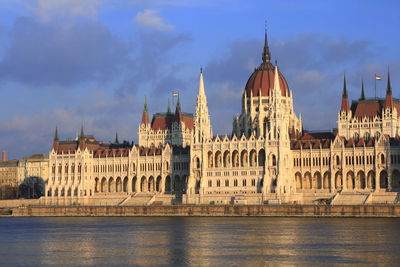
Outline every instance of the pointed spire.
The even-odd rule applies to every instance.
[[[176,110],[177,113],[178,111],[181,112],[180,98],[178,93],[177,99]]]
[[[364,83],[362,79],[362,84],[361,95],[360,100],[365,100],[364,84]]]
[[[344,74],[344,80],[343,89],[342,98],[348,98],[347,88],[346,77]]]
[[[80,136],[79,134],[79,139],[84,139],[85,135],[84,134],[83,122],[81,125]]]
[[[200,70],[199,84],[199,88],[198,93],[200,95],[205,95],[204,83],[202,71],[202,67]]]
[[[346,78],[344,74],[344,78],[343,91],[342,96],[341,111],[350,111],[350,105],[349,107],[348,96],[347,89]]]
[[[279,71],[277,66],[275,66],[274,75],[274,92],[275,96],[279,96],[279,95],[281,91],[279,79]]]
[[[388,94],[392,94],[391,86],[390,79],[390,73],[388,70],[388,75],[387,88],[386,93]]]
[[[148,112],[147,99],[146,95],[144,98],[144,103],[143,112]]]
[[[264,45],[262,57],[263,64],[265,64],[270,63],[271,55],[269,49],[267,34],[267,26],[265,22],[265,34]]]
[[[167,114],[170,114],[171,113],[170,104],[170,100],[168,97],[167,110]]]
[[[390,80],[390,74],[388,70],[388,79],[386,93],[385,105],[383,106],[386,108],[393,108],[393,103],[391,87]]]
[[[144,104],[142,116],[141,124],[148,124],[149,122],[148,109],[147,104],[147,100],[146,95],[144,99]]]
[[[54,141],[59,141],[58,128],[56,125],[54,137]]]
[[[115,139],[114,143],[119,144],[118,135],[117,131],[116,133]]]

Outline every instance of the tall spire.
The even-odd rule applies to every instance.
[[[390,73],[388,70],[388,74],[387,87],[386,93],[388,94],[392,94],[391,86],[390,79]]]
[[[271,57],[270,51],[269,50],[267,34],[267,27],[265,22],[265,32],[264,47],[262,57],[263,64],[265,64],[270,63]]]
[[[56,125],[55,131],[53,143],[53,149],[56,150],[58,149],[59,143],[58,128]]]
[[[348,100],[348,95],[347,91],[346,78],[344,74],[344,80],[343,89],[342,98],[341,111],[350,111],[350,108]]]
[[[177,111],[181,112],[180,98],[178,93],[176,108],[176,112],[179,112]]]
[[[115,139],[114,143],[119,144],[118,135],[117,131],[116,133]]]
[[[344,74],[343,92],[342,95],[343,98],[348,98],[347,88],[346,77]]]
[[[195,142],[201,142],[212,137],[212,130],[208,110],[203,77],[202,69],[201,67],[199,78],[199,85],[197,98],[197,102],[196,106],[194,132]]]
[[[280,95],[281,91],[279,79],[279,71],[277,66],[275,64],[274,71],[274,96],[276,96],[276,97]]]
[[[365,100],[364,84],[363,80],[362,79],[362,84],[361,93],[360,100]]]
[[[205,95],[204,84],[203,77],[202,68],[200,68],[199,86],[198,94],[201,95]]]
[[[146,95],[144,98],[144,103],[143,112],[148,112],[147,99]]]
[[[170,99],[168,98],[167,110],[167,114],[170,114],[171,113],[170,104]]]
[[[79,134],[79,139],[84,139],[85,135],[84,137],[84,133],[83,122],[81,125],[80,136]]]
[[[148,110],[147,103],[147,99],[145,95],[144,101],[144,105],[143,109],[142,116],[141,124],[148,124],[149,122]]]
[[[54,137],[54,141],[59,141],[58,128],[56,125]]]
[[[385,105],[383,106],[386,108],[391,108],[393,107],[393,103],[391,87],[390,80],[390,74],[388,70],[388,77],[386,93]]]

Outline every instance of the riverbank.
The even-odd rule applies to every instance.
[[[338,206],[320,205],[214,205],[182,205],[126,206],[40,206],[5,208],[0,212],[0,216],[26,217],[33,216],[126,216],[197,216],[201,217],[226,216],[234,216],[287,217],[387,217],[400,217],[400,205],[396,204],[389,204],[387,205],[356,205],[352,206],[342,205]]]

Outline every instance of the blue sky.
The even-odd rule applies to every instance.
[[[400,1],[393,1],[310,1],[245,1],[123,0],[0,0],[0,89],[2,100],[0,107],[0,150],[6,150],[12,159],[36,153],[48,153],[56,125],[58,125],[61,139],[74,138],[83,122],[86,132],[105,142],[113,140],[117,130],[121,140],[137,140],[137,129],[142,109],[144,94],[148,97],[150,113],[163,112],[172,91],[179,90],[184,111],[193,113],[200,69],[202,65],[214,134],[230,134],[232,117],[240,111],[240,97],[246,82],[255,67],[260,64],[265,20],[267,21],[270,46],[273,60],[277,61],[294,94],[295,112],[302,114],[305,129],[326,130],[335,127],[342,89],[343,73],[346,72],[350,98],[355,99],[360,95],[361,78],[365,81],[367,96],[374,96],[374,72],[385,77],[378,85],[378,96],[384,96],[387,71],[390,67],[394,97],[399,98],[400,57],[399,52]]]

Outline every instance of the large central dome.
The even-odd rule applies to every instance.
[[[253,97],[261,95],[262,96],[271,96],[274,85],[274,81],[275,77],[274,67],[270,61],[271,57],[268,44],[267,38],[267,34],[265,32],[265,40],[263,53],[262,58],[262,63],[252,74],[248,80],[246,84],[245,91],[247,97],[251,97],[251,91]],[[290,91],[288,85],[284,76],[279,71],[279,80],[282,96],[289,97],[290,95]]]

